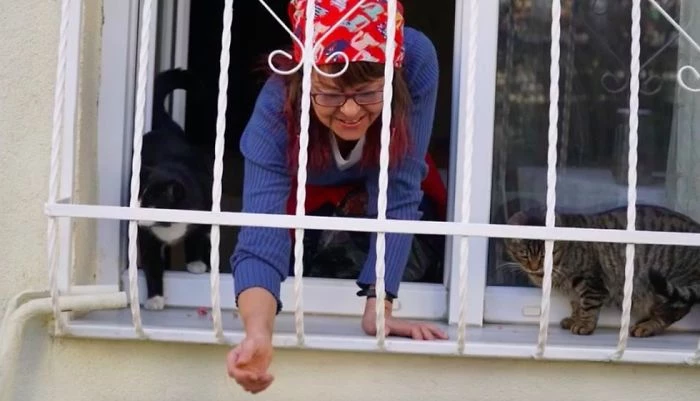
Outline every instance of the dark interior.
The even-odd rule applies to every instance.
[[[238,147],[239,138],[246,125],[255,103],[258,92],[266,79],[267,55],[270,51],[287,47],[290,41],[288,35],[257,1],[241,1],[234,4],[228,98],[226,138],[226,148],[224,163],[222,210],[239,211],[242,186],[242,160]],[[215,139],[215,123],[217,112],[217,98],[223,3],[219,1],[194,1],[191,6],[188,68],[204,82],[205,94],[200,98],[188,97],[186,109],[186,131],[197,134],[192,137],[200,145],[213,147]],[[433,137],[430,150],[439,168],[445,171],[446,180],[449,160],[453,44],[454,28],[454,0],[441,0],[436,3],[416,0],[405,0],[403,4],[408,25],[423,31],[433,42],[438,52],[441,74]],[[235,244],[236,228],[222,226],[221,251],[221,272],[230,272],[228,258]],[[289,0],[267,0],[268,5],[288,24],[286,8]],[[176,254],[171,267],[180,271],[183,265]]]

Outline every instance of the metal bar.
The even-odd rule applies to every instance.
[[[700,246],[700,233],[661,232],[657,231],[641,231],[629,232],[623,229],[602,229],[559,227],[517,226],[475,223],[401,220],[392,220],[380,221],[368,218],[352,218],[224,212],[215,213],[207,211],[203,211],[121,207],[74,204],[48,204],[45,213],[50,216],[120,220],[143,220],[211,225],[216,224],[224,226],[251,226],[277,228],[297,228],[323,230],[340,230],[356,232],[388,232],[410,234],[421,234],[499,238],[514,238],[565,241],[575,241],[604,243],[677,245],[682,246]]]

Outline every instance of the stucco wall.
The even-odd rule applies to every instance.
[[[553,400],[699,400],[700,382],[697,369],[678,367],[621,366],[575,363],[542,363],[526,361],[503,361],[319,352],[278,351],[274,365],[277,380],[271,389],[256,399],[275,400],[495,400],[502,401]],[[10,296],[22,289],[45,286],[45,219],[41,211],[46,196],[57,21],[57,1],[37,0],[0,0],[0,187],[1,222],[0,227],[0,250],[3,256],[0,266],[0,312]],[[43,322],[35,322],[28,328],[18,371],[15,399],[25,401],[43,400],[68,401],[91,400],[240,400],[253,398],[241,393],[225,375],[224,360],[226,349],[219,346],[199,346],[176,344],[48,339]],[[86,136],[94,135],[95,123],[94,90],[98,73],[84,73],[81,128],[85,147],[95,146]],[[99,32],[99,8],[87,10],[92,19],[85,34],[94,36]],[[86,66],[98,58],[98,40],[87,40]],[[89,171],[79,176],[89,182]],[[88,194],[95,190],[88,187],[80,187]],[[90,158],[81,160],[83,164],[91,164]]]

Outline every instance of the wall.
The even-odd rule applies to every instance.
[[[352,400],[365,399],[402,400],[425,399],[546,401],[611,399],[620,400],[697,400],[700,389],[697,369],[677,367],[618,366],[598,364],[508,361],[318,352],[278,351],[274,365],[277,381],[262,400]],[[57,26],[57,1],[35,0],[14,1],[2,0],[0,4],[0,108],[0,202],[3,220],[0,226],[0,249],[4,257],[0,269],[0,313],[9,297],[22,289],[45,286],[45,219],[42,213],[47,187],[49,145]],[[34,322],[26,332],[14,399],[23,401],[138,400],[241,400],[254,398],[242,394],[225,375],[224,360],[226,349],[219,346],[200,346],[176,344],[48,339],[44,322]],[[86,110],[81,119],[85,147],[94,146],[88,139],[94,132],[95,73],[85,73],[81,104]],[[87,14],[92,16],[86,34],[94,39],[99,31],[97,2],[91,2]],[[99,59],[98,54],[87,54],[84,60],[86,66]],[[98,52],[95,40],[86,42],[87,52]]]

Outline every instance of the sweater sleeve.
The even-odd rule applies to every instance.
[[[252,116],[241,137],[240,150],[245,159],[244,166],[242,211],[248,213],[285,214],[287,200],[291,185],[291,179],[286,166],[286,132],[283,111],[284,89],[280,77],[271,77],[262,89],[256,103]],[[251,287],[260,287],[269,291],[277,301],[279,313],[282,306],[280,295],[281,282],[288,276],[291,241],[288,229],[257,227],[241,227],[236,246],[230,260],[234,282],[236,303],[241,292]]]
[[[406,61],[404,72],[412,99],[412,108],[409,127],[411,148],[400,164],[395,168],[389,171],[387,197],[387,219],[416,220],[421,218],[419,206],[423,196],[421,184],[427,173],[425,157],[432,133],[438,83],[438,63],[436,51],[432,43],[423,33],[406,27]],[[388,294],[397,297],[399,287],[409,256],[413,235],[388,233],[384,236],[386,240],[385,267],[385,286]],[[369,253],[357,282],[359,286],[364,288],[376,281],[375,267],[376,257],[376,233],[372,233]],[[378,173],[370,176],[367,183],[368,199],[368,212],[370,216],[377,216]]]

